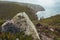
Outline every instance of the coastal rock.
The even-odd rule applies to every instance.
[[[5,32],[9,32],[14,33],[24,31],[25,35],[33,35],[31,36],[35,39],[32,40],[38,40],[36,39],[40,40],[40,38],[34,25],[30,19],[29,19],[28,15],[24,12],[20,13],[19,13],[15,16],[9,21],[5,22],[2,26],[2,31]]]

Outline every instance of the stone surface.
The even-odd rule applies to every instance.
[[[17,25],[15,25],[10,21],[8,22],[3,26],[1,27],[3,27],[2,31],[5,32],[15,33],[20,32],[20,29],[15,26]],[[10,22],[11,22],[11,23],[10,24]]]
[[[18,26],[18,28],[23,29],[21,30],[26,32],[24,33],[27,35],[32,35],[34,38],[34,40],[39,39],[40,40],[39,36],[34,25],[31,21],[28,16],[25,12],[17,14],[14,18],[13,16],[13,19],[10,21],[14,22],[12,23]]]
[[[35,40],[37,39],[40,40],[40,38],[34,25],[31,21],[28,16],[25,12],[21,12],[23,13],[19,13],[9,21],[5,22],[2,26],[2,31],[7,32],[15,33],[16,32],[24,31],[25,35],[32,35],[32,36],[34,39]]]

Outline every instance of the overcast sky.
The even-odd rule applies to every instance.
[[[36,14],[40,14],[37,16],[41,17],[42,17],[42,16],[46,18],[52,16],[57,15],[55,14],[60,14],[60,0],[7,0],[5,1],[9,1],[22,2],[31,3],[40,5],[44,7],[45,9],[45,11],[43,12],[39,12]]]

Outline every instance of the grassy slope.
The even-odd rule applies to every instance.
[[[30,18],[32,20],[36,20],[36,18],[34,10],[30,9],[30,8],[19,5],[16,3],[0,3],[0,19],[10,19],[15,15],[20,12],[26,12]]]
[[[42,23],[44,25],[50,25],[55,27],[59,27],[60,29],[60,15],[56,15],[54,16],[53,16],[49,18],[41,20],[40,19],[40,23]]]
[[[42,28],[44,29],[41,29],[45,31],[42,31],[49,35],[55,36],[56,38],[54,39],[59,40],[60,40],[60,15],[57,15],[53,16],[49,18],[43,19],[39,21],[44,27],[49,27],[47,28],[51,27],[56,29],[53,29],[56,31],[53,31],[53,32],[48,29]]]
[[[5,23],[5,20],[13,18],[17,13],[22,12],[26,12],[30,18],[32,20],[36,20],[36,18],[35,13],[32,12],[35,12],[31,9],[27,7],[25,7],[13,2],[8,2],[10,3],[6,2],[8,3],[1,3],[0,1],[0,26],[4,21]],[[32,14],[32,15],[31,16],[31,14]]]

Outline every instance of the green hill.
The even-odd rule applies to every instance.
[[[41,23],[45,25],[50,25],[55,27],[59,27],[60,29],[60,15],[54,15],[56,16],[52,16],[52,17],[40,20],[40,24]]]
[[[35,14],[37,11],[44,11],[44,8],[42,6],[33,4],[25,3],[12,2],[10,2],[0,1],[0,19],[10,19],[15,15],[18,13],[22,12],[26,12],[28,16],[29,16],[31,20],[37,20],[37,18]]]
[[[0,3],[0,19],[10,19],[15,15],[20,12],[25,12],[29,15],[32,14],[33,16],[33,13],[31,11],[33,10],[27,7],[21,6],[15,3]],[[31,19],[33,18],[31,17],[30,15]]]
[[[54,37],[55,40],[60,40],[60,14],[58,15],[52,16],[48,18],[44,19],[42,19],[38,22],[42,25],[41,29],[42,28],[41,30],[40,28],[41,32],[45,33],[45,35],[48,35],[50,37]]]

